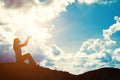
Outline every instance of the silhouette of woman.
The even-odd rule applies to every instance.
[[[35,65],[35,63],[31,55],[29,54],[31,53],[27,53],[23,55],[22,54],[21,48],[27,45],[28,43],[28,41],[30,37],[28,37],[26,41],[22,44],[20,44],[20,40],[17,38],[15,38],[13,46],[14,52],[15,52],[16,62],[20,63],[24,63],[24,60],[28,59],[29,63],[30,64]]]

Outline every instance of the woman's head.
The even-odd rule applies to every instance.
[[[14,44],[15,43],[19,44],[20,42],[19,38],[17,38],[14,40]]]
[[[13,45],[13,49],[16,50],[17,48],[17,46],[19,46],[20,41],[17,37],[16,39],[15,37]]]

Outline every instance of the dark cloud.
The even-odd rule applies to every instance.
[[[24,4],[24,0],[4,0],[5,6],[5,7],[10,8],[18,8],[22,6]]]
[[[5,2],[5,7],[8,8],[19,8],[25,5],[26,6],[32,7],[31,6],[36,4],[36,1],[34,0],[3,0],[4,4]],[[49,4],[53,3],[53,0],[38,0],[37,5],[39,1],[39,3],[41,3],[46,6],[51,5]],[[30,5],[31,4],[33,5]]]
[[[24,6],[31,7],[33,4],[34,6],[34,0],[3,0],[4,4],[5,3],[4,7],[9,8],[20,8]],[[32,4],[32,5],[31,6],[31,4]]]

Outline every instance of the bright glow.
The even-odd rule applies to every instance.
[[[34,27],[30,27],[29,27],[27,32],[26,30],[26,35],[29,36],[30,36],[34,39],[39,39],[37,40],[42,41],[46,39],[47,39],[48,35],[46,34],[48,33],[47,29]]]

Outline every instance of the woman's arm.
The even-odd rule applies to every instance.
[[[26,41],[22,44],[20,44],[20,47],[23,47],[27,45],[30,38],[31,37],[27,37]]]

